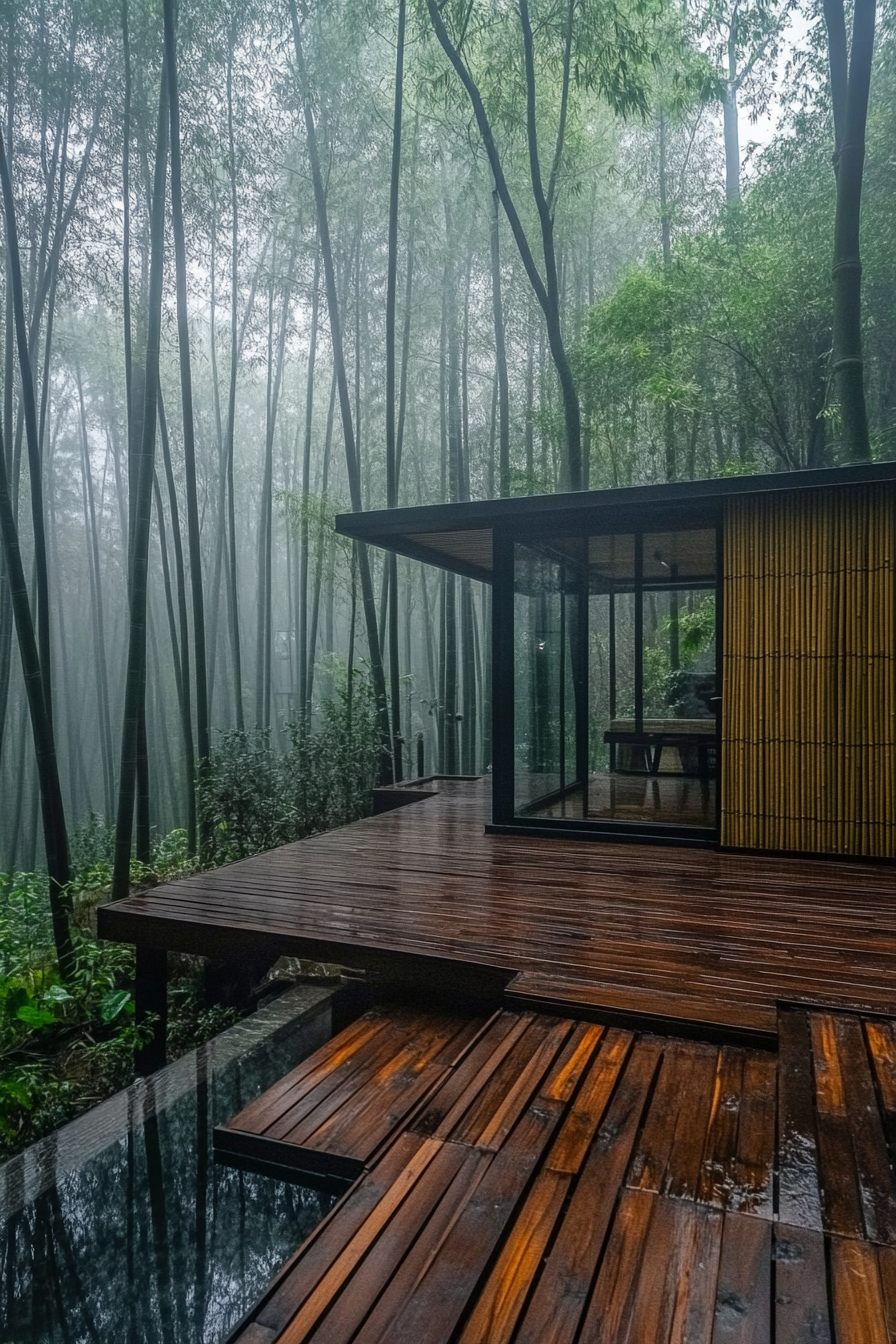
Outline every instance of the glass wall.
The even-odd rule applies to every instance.
[[[579,622],[582,566],[548,548],[535,549],[520,545],[515,548],[514,601],[515,809],[522,814],[549,799],[563,799],[571,787],[581,782],[582,763],[577,734],[577,706],[582,699],[583,647]]]
[[[716,531],[706,529],[557,538],[514,546],[514,799],[516,816],[618,826],[629,824],[709,831],[715,829],[718,734],[716,620]]]

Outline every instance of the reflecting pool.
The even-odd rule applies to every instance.
[[[148,1079],[140,1081],[0,1167],[0,1341],[12,1344],[219,1344],[260,1294],[267,1282],[331,1207],[334,1197],[275,1179],[215,1164],[211,1155],[211,1132],[331,1035],[331,991],[300,986]]]

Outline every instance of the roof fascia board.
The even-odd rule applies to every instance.
[[[606,490],[420,506],[337,515],[335,529],[342,534],[397,548],[397,539],[402,533],[489,529],[520,518],[566,520],[590,511],[661,508],[676,504],[708,505],[733,497],[765,493],[776,494],[831,487],[896,482],[896,461],[751,476],[742,476],[615,488]]]

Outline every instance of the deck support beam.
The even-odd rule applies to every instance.
[[[136,950],[135,1017],[137,1028],[142,1027],[151,1017],[151,1033],[148,1040],[135,1051],[135,1071],[140,1076],[148,1076],[166,1064],[167,1020],[168,1016],[167,993],[167,954],[165,950],[138,944]]]

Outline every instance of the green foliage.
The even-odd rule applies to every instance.
[[[0,1161],[73,1117],[81,1110],[126,1085],[132,1077],[134,1048],[138,1043],[133,992],[135,967],[133,947],[98,941],[90,931],[90,917],[98,897],[107,892],[111,880],[110,829],[94,815],[74,833],[72,849],[78,861],[71,889],[75,919],[73,928],[74,970],[66,985],[60,984],[53,943],[46,875],[38,873],[0,874]],[[144,883],[168,877],[191,867],[184,831],[175,831],[157,843],[151,868],[133,864],[132,879]]]
[[[832,293],[830,276],[835,187],[831,164],[833,137],[826,87],[826,61],[823,34],[818,71],[808,103],[793,112],[789,127],[754,164],[741,203],[724,205],[696,227],[673,227],[670,265],[657,253],[628,268],[616,286],[593,304],[575,356],[579,384],[594,436],[592,481],[596,484],[662,479],[667,472],[670,437],[677,476],[709,476],[832,465],[841,457],[839,409],[830,376]],[[892,319],[896,282],[892,200],[894,183],[892,148],[896,115],[892,19],[882,24],[870,106],[862,226],[865,379],[874,456],[892,458],[896,441],[896,344]],[[760,19],[776,42],[781,10],[756,11],[751,21],[741,8],[738,42],[760,40],[749,24]],[[726,37],[731,13],[721,5],[712,20]]]
[[[204,964],[202,958],[182,956],[175,959],[170,967],[170,976],[168,1000],[169,1017],[168,1028],[168,1052],[173,1058],[207,1040],[235,1023],[241,1015],[238,1009],[221,1005],[204,1006]]]
[[[88,870],[106,865],[111,866],[114,848],[114,826],[106,822],[102,816],[92,811],[82,824],[73,828],[69,837],[72,869],[77,876],[76,880],[81,885]]]
[[[52,942],[49,924],[50,912],[46,875],[33,873],[0,874],[0,983],[12,976],[32,975],[51,953]]]
[[[714,595],[706,598],[691,611],[685,610],[680,612],[678,618],[680,663],[683,671],[690,670],[696,665],[699,655],[712,645],[716,631],[716,604]],[[668,629],[670,619],[666,618],[663,623]]]
[[[345,687],[320,707],[320,723],[313,729],[301,718],[288,725],[290,748],[281,754],[273,749],[268,732],[229,732],[222,736],[201,789],[200,804],[210,842],[204,861],[215,866],[349,822],[369,812],[378,763],[379,744],[373,696],[367,676],[356,671],[351,688]]]
[[[127,946],[101,943],[76,927],[73,931],[75,953],[74,974],[66,986],[59,984],[49,925],[48,903],[41,899],[44,880],[38,875],[16,875],[14,880],[6,879],[3,906],[3,971],[0,977],[0,1157],[7,1156],[71,1118],[77,1111],[124,1085],[130,1079],[137,1036],[133,997],[134,951]]]
[[[644,685],[645,711],[650,716],[665,717],[672,711],[681,716],[688,717],[695,712],[701,712],[699,706],[691,701],[692,693],[688,685],[689,675],[701,668],[701,654],[712,648],[716,633],[716,604],[714,596],[707,596],[691,610],[681,609],[678,614],[679,664],[677,670],[671,667],[669,652],[669,634],[672,619],[667,615],[660,620],[658,630],[661,639],[657,644],[646,647],[644,651]]]

